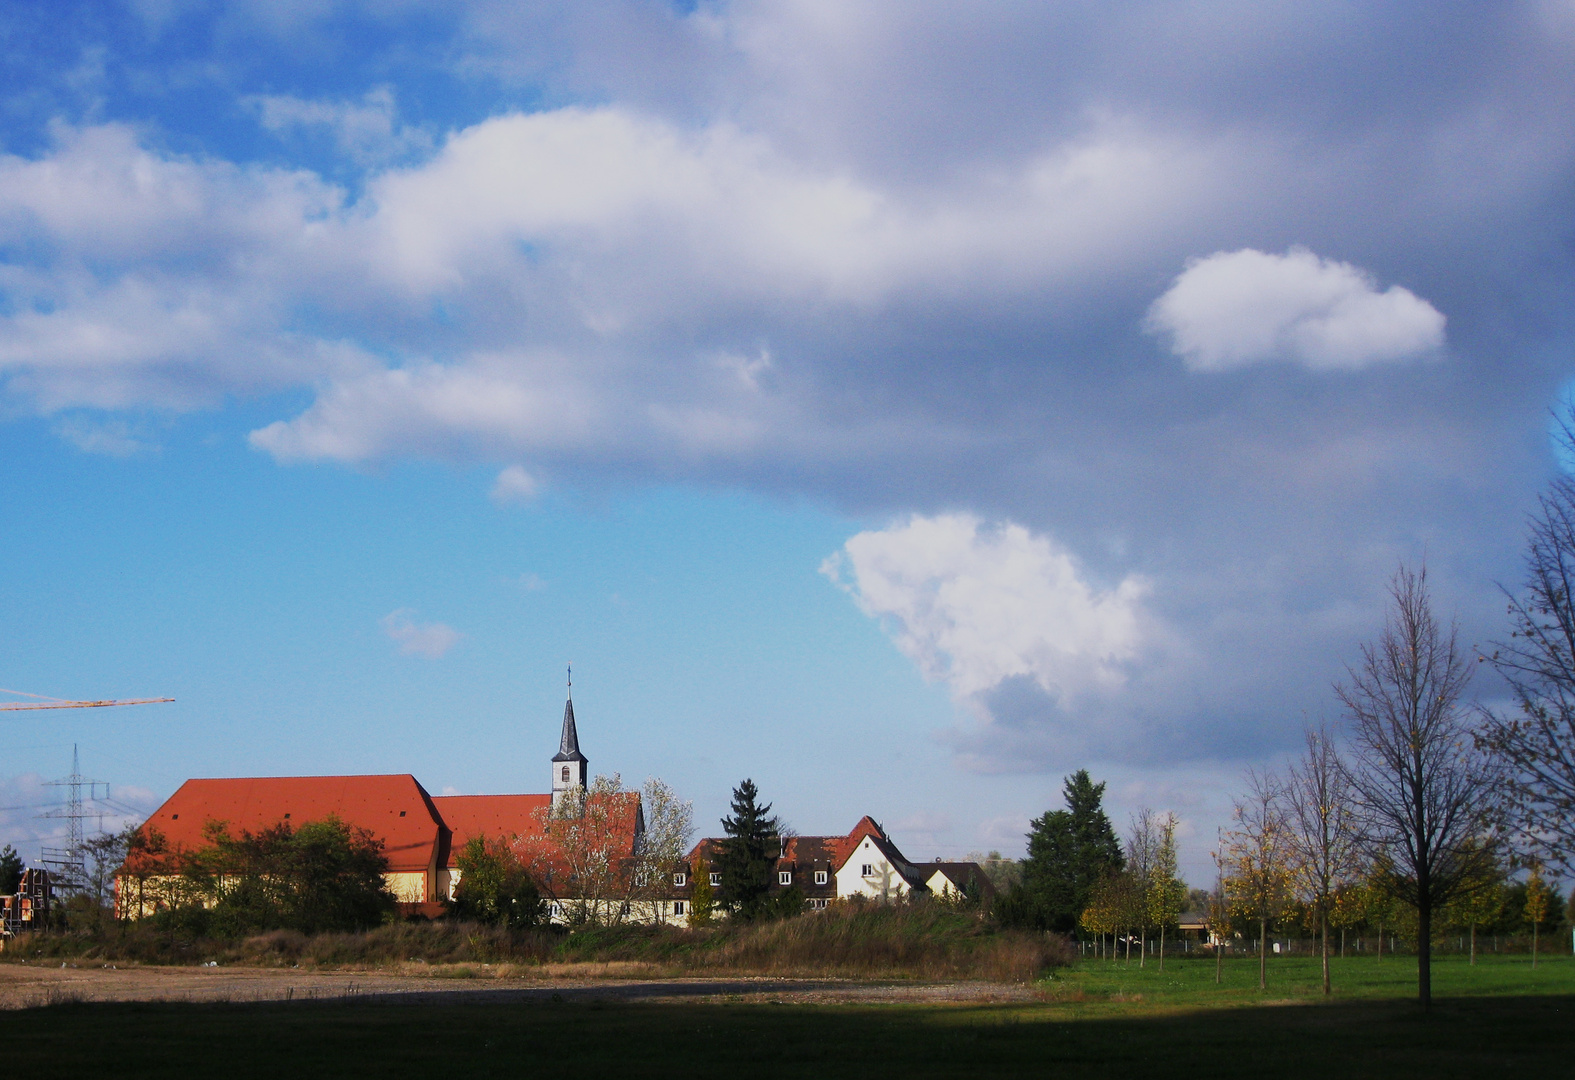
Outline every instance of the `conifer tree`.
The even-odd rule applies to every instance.
[[[733,814],[721,820],[725,835],[716,862],[721,878],[721,901],[735,919],[751,920],[767,916],[772,912],[769,894],[780,846],[781,823],[771,812],[771,804],[758,805],[758,789],[751,779],[746,779],[734,790],[731,806]]]
[[[1105,783],[1094,784],[1086,770],[1080,770],[1065,779],[1063,793],[1067,808],[1044,813],[1032,822],[1021,881],[997,908],[1003,920],[1067,934],[1077,927],[1082,913],[1088,908],[1096,884],[1124,867],[1121,845],[1101,804]]]
[[[23,860],[11,845],[7,844],[0,852],[0,895],[9,895],[15,893],[19,887],[24,870]]]

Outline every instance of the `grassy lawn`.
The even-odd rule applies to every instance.
[[[1440,999],[1429,1016],[1404,999],[1415,967],[1404,960],[1351,961],[1341,967],[1342,994],[1327,1004],[1316,995],[1316,967],[1299,958],[1276,964],[1270,993],[1256,991],[1254,966],[1237,961],[1224,988],[1215,988],[1211,964],[1170,962],[1166,971],[1108,969],[1094,962],[1056,975],[1045,1003],[991,1006],[820,1006],[747,1004],[453,1004],[296,1003],[287,1005],[70,1005],[0,1014],[0,1042],[9,1069],[21,1075],[62,1075],[80,1070],[112,1070],[118,1078],[188,1073],[236,1078],[288,1075],[390,1076],[412,1072],[468,1077],[537,1075],[564,1069],[574,1075],[721,1076],[1012,1076],[1398,1077],[1498,1076],[1522,1069],[1564,1076],[1575,1047],[1575,961],[1548,962],[1532,974],[1529,964],[1499,960],[1470,969],[1451,961],[1438,964]]]
[[[1168,958],[1163,973],[1151,957],[1146,964],[1086,961],[1073,968],[1060,970],[1042,983],[1050,1000],[1070,1006],[1138,1005],[1145,1009],[1210,1008],[1281,1002],[1319,1002],[1323,998],[1319,958],[1269,956],[1266,991],[1258,990],[1258,959],[1238,956],[1225,960],[1217,986],[1213,961]],[[1432,968],[1432,990],[1435,1002],[1458,998],[1575,994],[1575,957],[1543,956],[1534,970],[1528,956],[1484,956],[1473,966],[1463,956],[1434,957]],[[1415,998],[1417,969],[1415,957],[1331,958],[1331,984],[1335,1001]]]

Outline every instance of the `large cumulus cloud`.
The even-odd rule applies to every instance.
[[[1500,5],[1441,20],[1421,9],[1254,4],[1057,7],[807,3],[529,6],[480,2],[453,8],[421,74],[494,95],[482,107],[438,106],[385,69],[321,95],[251,84],[237,64],[219,87],[266,152],[168,130],[179,118],[103,117],[107,104],[56,117],[38,144],[0,158],[0,376],[11,409],[176,412],[284,390],[311,395],[249,435],[278,461],[374,462],[414,455],[495,465],[507,499],[554,484],[678,479],[811,495],[876,520],[997,522],[979,532],[1077,568],[1075,581],[1150,582],[1142,610],[1186,648],[1120,653],[1123,677],[1079,696],[1039,660],[961,694],[997,737],[967,752],[1009,759],[1050,731],[1132,717],[1147,746],[1196,753],[1252,752],[1318,701],[1395,560],[1427,551],[1472,628],[1495,610],[1490,581],[1512,575],[1517,513],[1548,463],[1534,437],[1568,352],[1572,182],[1575,19],[1555,4]],[[241,4],[186,57],[182,78],[203,79],[202,53],[256,33],[257,48],[344,49],[332,20],[362,18],[382,36],[416,38],[411,11],[327,4],[271,14]],[[900,642],[922,665],[951,648],[912,629]],[[325,165],[289,141],[319,129],[337,149]],[[147,23],[149,40],[172,41],[188,12]]]

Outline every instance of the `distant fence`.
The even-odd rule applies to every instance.
[[[1223,949],[1225,956],[1258,956],[1259,939],[1233,936],[1218,946],[1191,937],[1165,938],[1164,949],[1165,958],[1214,958],[1217,949]],[[1530,955],[1534,940],[1530,934],[1503,935],[1479,933],[1476,937],[1476,954]],[[1365,933],[1359,936],[1347,933],[1343,946],[1338,933],[1330,933],[1330,955],[1362,956],[1378,956],[1379,944],[1376,935]],[[1267,943],[1270,954],[1316,956],[1322,951],[1317,937],[1289,937],[1270,934]],[[1081,956],[1087,959],[1125,959],[1129,940],[1125,937],[1107,938],[1102,943],[1093,939],[1076,941]],[[1575,931],[1562,930],[1540,935],[1537,944],[1538,956],[1575,956]],[[1433,955],[1469,954],[1471,946],[1470,934],[1452,934],[1436,937],[1433,944]],[[1415,955],[1415,940],[1387,932],[1383,935],[1382,955]],[[1133,935],[1130,939],[1131,956],[1138,959],[1140,951],[1150,957],[1159,955],[1160,942],[1157,936],[1144,941]]]

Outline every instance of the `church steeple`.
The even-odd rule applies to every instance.
[[[558,805],[566,793],[577,785],[583,789],[588,786],[588,759],[580,752],[572,699],[572,666],[569,673],[569,688],[564,713],[559,752],[552,759],[552,791],[554,808]]]

